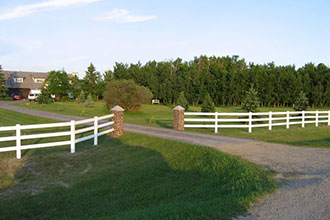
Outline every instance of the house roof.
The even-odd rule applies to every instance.
[[[6,84],[5,85],[9,88],[21,88],[38,89],[42,88],[43,83],[35,83],[34,79],[32,78],[37,78],[46,79],[48,75],[48,73],[38,72],[31,72],[13,71],[2,71],[2,72],[4,75],[6,80]],[[23,83],[18,83],[14,81],[14,78],[23,78]]]
[[[4,74],[6,81],[5,85],[9,88],[13,88],[32,89],[41,89],[43,85],[43,83],[35,83],[34,78],[42,79],[46,79],[49,73],[45,72],[35,72],[15,71],[11,71],[3,70],[2,73]],[[18,83],[14,81],[14,78],[23,78],[23,83]],[[75,75],[75,73],[71,74],[68,74],[68,76]]]

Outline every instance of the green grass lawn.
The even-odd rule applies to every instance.
[[[45,149],[36,149],[25,151],[21,160],[16,160],[14,154],[8,153],[0,153],[0,216],[0,220],[23,219],[194,219],[231,219],[236,216],[246,213],[250,203],[263,195],[274,191],[276,184],[272,178],[273,174],[261,167],[234,156],[229,155],[207,147],[201,147],[132,133],[128,133],[117,139],[113,139],[103,136],[98,147],[92,146],[92,142],[84,142],[77,145],[77,151],[74,155],[69,153],[69,146],[56,147]],[[6,123],[1,122],[0,126],[7,125],[41,123],[50,122],[48,120],[0,110],[0,115],[7,118]]]
[[[291,125],[289,130],[284,127],[286,126],[273,127],[273,131],[269,131],[268,128],[254,128],[252,133],[248,133],[248,129],[241,128],[239,129],[232,128],[220,129],[218,135],[230,136],[260,140],[264,141],[281,143],[285,144],[306,146],[313,147],[330,147],[330,127],[323,124],[316,128],[314,124],[308,124],[305,128],[301,128],[301,125]],[[172,110],[173,106],[161,105],[143,105],[138,112],[125,112],[125,122],[135,124],[167,128],[172,128],[173,124],[173,114]],[[48,105],[40,105],[37,103],[32,103],[18,104],[19,106],[39,110],[63,114],[90,117],[104,115],[110,113],[110,112],[105,106],[103,102],[96,102],[95,107],[93,108],[84,108],[83,104],[79,104],[72,102],[64,102],[62,103],[55,103]],[[217,107],[217,112],[243,112],[239,107]],[[278,111],[292,111],[292,108],[278,108],[260,107],[259,112]],[[187,128],[186,131],[193,131],[211,134],[214,134],[214,129],[191,129]],[[202,108],[200,106],[190,107],[191,111],[199,112]],[[324,108],[319,108],[319,110],[328,110]]]

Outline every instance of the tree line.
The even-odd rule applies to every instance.
[[[132,79],[138,84],[146,87],[150,89],[154,97],[159,99],[165,103],[174,103],[183,91],[190,105],[201,104],[205,97],[209,94],[216,105],[238,106],[242,104],[248,90],[252,87],[257,91],[261,106],[292,106],[295,102],[301,91],[305,93],[309,101],[309,106],[330,106],[330,68],[324,64],[321,63],[317,65],[309,63],[297,69],[294,65],[281,66],[277,66],[273,63],[261,64],[248,63],[244,60],[236,56],[215,57],[199,56],[190,61],[183,61],[179,58],[173,61],[160,62],[150,61],[143,65],[141,63],[133,64],[115,63],[110,79]]]

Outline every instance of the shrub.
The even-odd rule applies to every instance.
[[[182,91],[179,96],[176,102],[176,105],[179,105],[183,107],[184,109],[185,107],[186,112],[189,108],[189,105],[187,99],[186,99],[183,91]]]
[[[94,107],[94,102],[93,98],[91,94],[89,94],[84,104],[85,106],[85,107],[89,108]]]
[[[12,101],[13,99],[13,97],[12,97],[6,96],[8,97],[0,97],[0,100],[7,101]]]
[[[77,103],[84,103],[86,100],[84,91],[82,90],[80,93],[79,97],[78,95]]]
[[[133,80],[112,80],[107,84],[105,92],[104,99],[108,108],[118,105],[129,111],[137,111],[143,103],[151,102],[152,94],[149,89],[142,86],[137,85]]]
[[[209,94],[210,93],[207,93],[203,102],[202,107],[202,112],[214,112],[216,111],[214,103],[212,99]]]
[[[53,102],[53,99],[49,96],[50,95],[44,92],[43,92],[38,96],[37,101],[39,104],[49,104]]]
[[[245,98],[242,103],[242,109],[247,111],[248,112],[256,112],[260,104],[257,92],[252,86],[247,93]]]
[[[296,101],[295,102],[294,110],[297,111],[302,111],[307,110],[309,101],[308,102],[308,98],[307,98],[305,93],[302,91],[301,91]]]

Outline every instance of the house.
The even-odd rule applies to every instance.
[[[5,77],[6,81],[5,85],[7,86],[8,90],[8,95],[17,94],[21,96],[23,98],[27,99],[29,93],[31,89],[41,89],[43,86],[43,84],[46,79],[48,75],[48,73],[44,72],[35,72],[13,71],[9,71],[3,70],[2,72]],[[73,74],[68,74],[68,76],[78,76],[78,73],[71,73]]]

